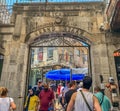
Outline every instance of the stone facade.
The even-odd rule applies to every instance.
[[[13,14],[11,18],[11,24],[5,25],[0,26],[0,43],[2,43],[0,49],[0,53],[4,55],[4,61],[1,79],[0,84],[2,86],[6,86],[9,90],[9,95],[14,98],[17,105],[17,111],[22,111],[24,100],[25,92],[27,87],[28,80],[27,80],[29,73],[29,46],[34,42],[40,40],[41,37],[49,37],[58,35],[66,36],[70,36],[75,38],[75,39],[83,41],[90,45],[90,56],[89,73],[92,75],[94,84],[100,84],[100,79],[99,74],[103,75],[104,81],[102,82],[106,83],[109,76],[113,76],[117,84],[116,72],[114,58],[113,54],[115,50],[120,49],[120,40],[119,35],[105,30],[106,29],[100,30],[101,26],[105,21],[104,11],[105,7],[104,3],[89,3],[89,5],[86,3],[60,3],[62,4],[52,3],[44,4],[15,4],[13,9]]]

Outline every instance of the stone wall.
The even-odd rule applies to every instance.
[[[14,27],[12,26],[8,28],[8,27],[5,26],[1,29],[3,29],[0,33],[1,33],[3,38],[4,38],[5,43],[4,44],[4,54],[3,52],[4,58],[4,62],[3,67],[2,74],[0,82],[0,86],[4,86],[8,88],[9,92],[8,95],[14,98],[15,102],[17,105],[17,107],[18,111],[22,111],[24,99],[25,94],[26,82],[27,72],[28,56],[28,49],[29,49],[28,45],[19,41],[16,41],[13,36],[14,31]]]
[[[106,83],[108,79],[109,76],[113,76],[116,81],[116,75],[114,59],[113,54],[114,51],[120,48],[119,42],[120,38],[119,39],[119,34],[114,34],[111,32],[105,32],[104,30],[100,30],[101,23],[104,23],[104,5],[102,4],[97,3],[93,4],[90,4],[88,7],[88,4],[66,4],[60,5],[56,4],[52,5],[53,4],[48,4],[44,10],[42,4],[32,4],[34,5],[28,4],[21,4],[23,5],[16,4],[14,8],[16,10],[14,10],[11,22],[15,24],[8,26],[1,26],[0,34],[4,40],[5,41],[4,46],[4,51],[2,52],[0,48],[0,50],[4,55],[4,62],[1,80],[0,81],[0,85],[2,86],[6,86],[9,90],[9,95],[14,98],[17,105],[17,111],[22,111],[25,93],[27,86],[26,86],[28,81],[29,57],[29,46],[35,39],[39,37],[40,38],[36,40],[40,40],[41,35],[46,34],[50,35],[49,37],[51,36],[50,34],[54,32],[58,34],[70,34],[70,36],[75,36],[80,40],[84,41],[90,45],[90,72],[93,78],[94,84],[100,84],[100,79],[99,74],[103,75],[104,81],[102,82]],[[38,12],[38,9],[42,9]],[[32,7],[30,6],[36,6],[34,7],[30,8]]]

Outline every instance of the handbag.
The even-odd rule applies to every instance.
[[[83,90],[80,90],[81,94],[82,95],[85,102],[90,111],[92,111],[92,110],[87,101],[82,91]]]

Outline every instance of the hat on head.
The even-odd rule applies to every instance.
[[[113,77],[109,77],[109,83],[114,83],[114,78]]]
[[[42,83],[42,80],[38,80],[38,83]]]

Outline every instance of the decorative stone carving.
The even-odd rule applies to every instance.
[[[14,40],[18,40],[20,38],[22,25],[22,15],[20,14],[18,14],[16,18],[15,26],[14,31],[13,38]]]
[[[58,17],[56,17],[55,22],[56,24],[60,24],[62,22],[62,18]]]

